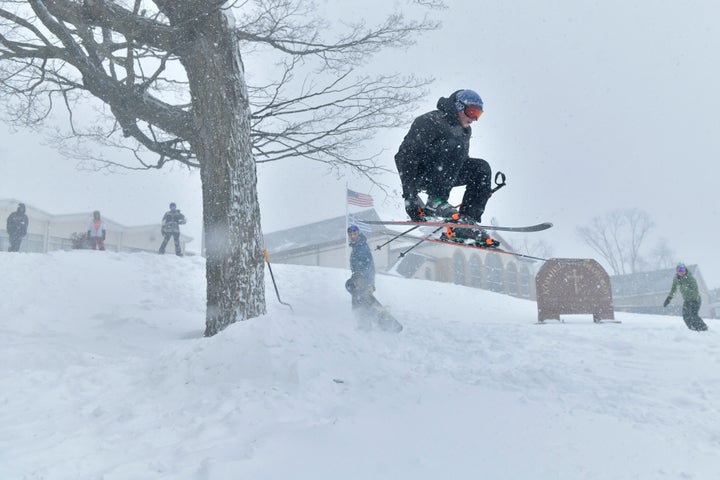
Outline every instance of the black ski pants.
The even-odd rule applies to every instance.
[[[22,239],[22,235],[10,234],[9,237],[9,245],[8,252],[19,252]]]
[[[164,239],[159,249],[159,253],[164,254],[167,245],[171,237],[172,237],[174,241],[175,251],[176,255],[181,256],[182,254],[179,239],[179,232],[173,232],[164,234]]]
[[[470,217],[479,223],[492,192],[492,171],[488,162],[483,159],[470,158],[464,161],[454,176],[449,175],[450,172],[444,172],[437,169],[428,168],[420,183],[423,188],[428,194],[429,199],[440,198],[447,200],[453,187],[466,186],[459,213]]]
[[[684,321],[689,329],[699,331],[707,330],[707,326],[698,313],[701,306],[701,300],[696,301],[685,301],[683,304],[683,310],[682,312]]]

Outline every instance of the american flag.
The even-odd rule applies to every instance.
[[[351,214],[348,217],[348,225],[355,225],[364,233],[370,233],[372,230],[371,226],[367,224],[361,219],[355,215]]]
[[[372,196],[353,191],[354,190],[347,189],[347,204],[363,207],[372,207],[374,203]]]

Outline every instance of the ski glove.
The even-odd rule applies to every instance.
[[[663,307],[667,307],[671,301],[672,297],[670,296],[668,296],[665,300],[663,304]]]
[[[412,221],[422,221],[423,212],[425,205],[424,203],[417,194],[406,197],[405,200],[405,209],[407,213]]]

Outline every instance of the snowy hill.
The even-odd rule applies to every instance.
[[[293,305],[294,313],[277,301],[268,275],[268,315],[234,325],[213,338],[204,339],[204,264],[201,258],[82,251],[41,254],[0,254],[0,320],[0,479],[54,480],[59,479],[214,479],[329,479],[712,479],[720,473],[720,346],[714,321],[706,333],[690,332],[679,318],[618,314],[622,324],[594,325],[589,317],[572,317],[564,324],[535,325],[536,303],[459,286],[379,276],[377,295],[406,326],[401,334],[356,330],[343,284],[348,271],[273,265],[282,299]]]

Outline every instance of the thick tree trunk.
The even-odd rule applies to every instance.
[[[257,190],[256,166],[251,151],[249,106],[243,68],[237,42],[223,12],[216,12],[196,20],[200,25],[188,31],[194,32],[181,56],[190,84],[195,137],[191,143],[201,165],[206,253],[207,307],[205,336],[212,336],[234,322],[255,317],[265,313],[263,246]]]

